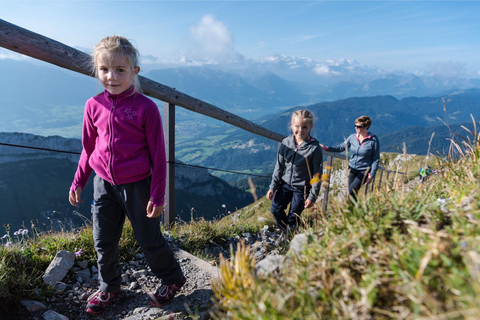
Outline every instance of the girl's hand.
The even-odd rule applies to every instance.
[[[73,206],[78,207],[80,203],[83,203],[83,200],[81,200],[81,195],[82,189],[80,186],[76,188],[75,192],[69,191],[69,201]]]
[[[305,202],[304,208],[306,209],[312,207],[314,204],[314,202],[309,200],[308,198]]]
[[[267,199],[271,201],[273,199],[274,191],[272,190],[268,190],[266,197]]]
[[[367,185],[371,183],[373,179],[370,175],[369,175],[366,180],[365,184]]]
[[[147,205],[147,217],[150,218],[156,218],[160,216],[164,209],[164,205],[160,206],[155,206],[154,208],[152,200],[150,200]]]

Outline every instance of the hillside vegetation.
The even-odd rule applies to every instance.
[[[480,137],[478,132],[472,131],[452,144],[450,156],[428,159],[429,163],[437,171],[422,184],[413,178],[412,170],[406,180],[399,175],[367,195],[360,197],[359,203],[346,205],[340,197],[330,197],[328,211],[321,212],[320,206],[306,212],[304,216],[305,226],[300,231],[308,236],[309,242],[300,255],[291,256],[288,264],[283,264],[280,272],[265,278],[256,277],[254,270],[255,260],[247,247],[232,250],[232,258],[220,260],[220,278],[213,284],[216,300],[210,315],[216,319],[476,319],[480,311],[480,232],[478,226],[480,219]],[[43,300],[52,295],[52,289],[43,284],[41,276],[58,250],[82,251],[79,258],[93,264],[96,260],[91,237],[91,226],[87,226],[73,233],[38,234],[33,224],[25,233],[7,229],[0,251],[0,310],[21,314],[20,299],[32,299]],[[273,220],[269,211],[269,202],[263,199],[218,221],[199,219],[189,223],[178,223],[171,232],[185,250],[201,255],[207,243],[226,244],[229,237],[241,236],[245,232],[257,232],[266,225],[273,226]],[[122,261],[128,261],[138,250],[130,227],[127,223],[120,245]],[[384,156],[384,165],[395,162],[394,156]],[[408,164],[417,170],[418,157]],[[428,160],[420,159],[423,164]]]
[[[249,250],[241,247],[230,260],[221,260],[221,277],[214,287],[217,300],[215,319],[429,319],[477,319],[480,312],[480,232],[478,227],[480,216],[480,145],[478,132],[470,132],[470,139],[453,143],[452,157],[440,162],[436,172],[425,183],[416,185],[411,191],[403,183],[391,184],[361,199],[354,205],[334,200],[324,215],[317,208],[311,213],[317,218],[304,228],[310,242],[300,255],[290,257],[290,263],[283,265],[278,274],[261,279],[255,276],[254,268],[255,262]]]
[[[426,154],[430,143],[432,153],[447,151],[449,144],[447,139],[451,139],[451,132],[464,135],[460,125],[471,127],[471,114],[476,114],[480,106],[480,90],[472,89],[445,95],[444,97],[436,96],[419,98],[413,97],[398,100],[392,96],[354,97],[328,102],[323,102],[301,107],[290,108],[278,113],[264,117],[260,123],[262,126],[286,136],[290,133],[289,125],[292,112],[299,108],[306,108],[313,112],[316,119],[311,135],[321,143],[329,146],[339,144],[354,131],[353,123],[361,115],[367,115],[373,119],[370,131],[379,137],[381,152],[402,152],[404,142],[409,154]],[[271,175],[278,146],[277,142],[256,135],[218,122],[214,125],[202,126],[203,118],[190,125],[183,123],[176,128],[178,146],[176,152],[177,158],[188,163],[221,169],[232,170],[265,175]],[[219,177],[228,181],[241,180],[243,176],[219,173]],[[450,124],[449,129],[443,122]]]

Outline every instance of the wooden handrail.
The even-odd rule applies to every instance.
[[[93,77],[91,70],[91,56],[88,54],[54,40],[15,25],[0,19],[0,46],[13,51],[77,72]],[[179,91],[139,75],[140,82],[144,94],[168,103],[180,106],[184,108],[230,124],[247,131],[280,142],[285,136],[258,125],[250,121],[201,100],[190,96]]]
[[[91,69],[91,56],[88,54],[49,38],[12,24],[4,20],[0,19],[0,46],[15,52],[29,56],[58,66],[67,69],[93,77]],[[191,111],[202,114],[227,123],[247,131],[267,138],[279,142],[281,142],[285,136],[265,128],[250,121],[199,99],[192,97],[177,90],[139,75],[140,82],[144,94],[168,103],[180,106]],[[336,158],[345,159],[345,157],[324,150],[324,155],[330,155]]]

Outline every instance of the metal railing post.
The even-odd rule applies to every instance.
[[[175,215],[175,105],[164,101],[164,111],[163,122],[166,150],[167,170],[167,174],[165,196],[164,226],[167,230],[174,223]]]

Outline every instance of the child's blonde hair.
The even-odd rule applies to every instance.
[[[118,57],[125,58],[133,74],[135,75],[133,83],[135,93],[136,92],[141,92],[141,88],[140,83],[137,76],[134,71],[135,68],[139,66],[139,53],[137,49],[132,45],[130,41],[123,37],[119,36],[110,36],[101,40],[95,47],[92,56],[92,66],[93,72],[98,79],[97,67],[98,57],[101,52],[105,51],[109,52],[112,56],[112,58]]]
[[[293,112],[291,118],[291,123],[293,122],[294,118],[302,118],[313,127],[314,121],[314,115],[309,110],[303,109],[305,110],[298,110]]]

